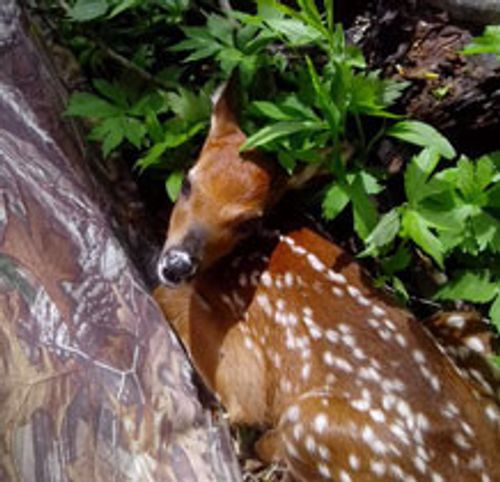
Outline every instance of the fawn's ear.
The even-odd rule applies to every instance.
[[[218,137],[230,134],[234,132],[241,132],[237,118],[237,86],[236,75],[233,74],[230,79],[217,88],[212,97],[212,109],[211,124],[209,133],[209,137]]]

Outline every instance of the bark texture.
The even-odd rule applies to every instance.
[[[46,59],[30,38],[13,0],[4,0],[0,6],[0,422],[0,482],[91,481],[140,481],[217,482],[241,480],[226,428],[212,423],[211,415],[199,404],[190,366],[146,288],[140,271],[133,265],[114,232],[110,205],[81,155],[82,149],[60,116],[62,103]]]

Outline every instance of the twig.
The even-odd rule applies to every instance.
[[[142,79],[150,83],[154,84],[163,89],[168,90],[172,88],[172,85],[154,76],[145,70],[133,63],[123,56],[111,48],[101,41],[93,41],[89,39],[92,42],[106,54],[110,58],[114,60],[126,69],[131,71],[138,75]]]
[[[147,82],[151,83],[166,90],[171,89],[172,85],[159,79],[140,67],[133,63],[123,56],[108,46],[103,42],[99,40],[97,41],[91,39],[85,35],[88,40],[103,51],[108,57],[114,60],[126,69],[135,73],[142,79]],[[59,7],[67,13],[70,8],[65,0],[58,0]],[[228,0],[221,0],[221,4],[226,2],[231,10],[231,7]]]
[[[219,0],[219,6],[222,12],[227,13],[232,13],[233,11],[233,9],[231,5],[229,0]]]

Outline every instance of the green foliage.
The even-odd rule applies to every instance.
[[[320,165],[331,177],[321,194],[322,214],[327,221],[351,219],[353,231],[364,249],[360,255],[376,258],[379,281],[390,284],[404,301],[408,299],[412,290],[404,284],[405,272],[416,258],[426,255],[451,280],[435,292],[438,300],[464,300],[484,305],[500,330],[500,271],[491,268],[500,264],[500,155],[494,153],[474,160],[458,156],[449,141],[430,125],[393,114],[389,110],[405,89],[407,84],[386,79],[368,69],[361,50],[346,43],[342,25],[335,23],[332,1],[297,0],[294,4],[275,0],[255,0],[242,10],[221,13],[215,1],[203,0],[203,9],[187,0],[75,0],[61,18],[69,43],[91,80],[92,92],[73,94],[66,114],[88,118],[92,126],[89,138],[100,143],[105,157],[119,149],[139,172],[153,168],[161,173],[167,194],[173,201],[179,192],[185,170],[194,159],[207,129],[210,110],[209,95],[218,83],[233,75],[239,80],[242,127],[249,137],[241,149],[265,149],[291,175],[311,164]],[[402,172],[402,196],[387,204],[386,187],[389,176],[374,161],[374,148],[384,135],[409,145],[416,152]],[[499,26],[492,26],[465,48],[464,53],[499,53]]]
[[[467,55],[480,54],[496,54],[498,60],[500,60],[500,25],[492,25],[486,27],[482,35],[472,39],[472,41],[464,48],[463,53]]]
[[[129,10],[139,7],[158,7],[163,11],[165,16],[178,16],[189,7],[189,0],[166,0],[162,1],[152,0],[76,0],[71,6],[66,14],[73,20],[79,22],[85,22],[103,18],[107,19],[111,19]]]
[[[422,122],[416,121],[402,121],[388,128],[385,134],[419,146],[432,148],[440,155],[447,159],[453,159],[456,155],[455,150],[448,140],[431,126]]]
[[[498,271],[491,270],[489,266],[500,266],[500,205],[499,201],[500,153],[494,153],[474,161],[462,156],[454,166],[437,170],[440,159],[439,153],[432,147],[424,149],[412,159],[405,172],[405,189],[407,201],[381,218],[378,224],[368,237],[365,253],[379,255],[390,250],[399,238],[411,241],[431,257],[442,269],[446,259],[469,257],[474,260],[465,267],[450,270],[452,277],[450,282],[436,293],[438,299],[456,300],[460,299],[476,303],[491,303],[489,314],[496,326],[500,329],[500,279]]]

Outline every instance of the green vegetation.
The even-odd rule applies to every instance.
[[[482,54],[496,54],[498,60],[500,57],[500,25],[494,25],[486,27],[482,35],[473,39],[471,43],[463,50],[463,53],[467,55]]]
[[[210,93],[232,74],[237,76],[241,92],[242,126],[249,137],[243,149],[257,148],[269,151],[290,175],[311,163],[329,173],[329,180],[321,195],[323,218],[330,221],[341,215],[352,220],[353,231],[364,248],[359,255],[374,258],[379,281],[391,285],[403,299],[416,290],[404,285],[405,272],[415,260],[426,258],[450,280],[433,291],[437,300],[464,300],[483,305],[496,326],[500,329],[500,154],[494,153],[473,159],[458,155],[447,139],[429,125],[393,114],[390,109],[406,87],[405,83],[384,79],[377,73],[368,69],[361,50],[346,43],[342,26],[334,21],[333,2],[326,0],[320,10],[313,0],[298,0],[294,9],[276,0],[258,0],[249,4],[246,11],[230,10],[224,14],[209,0],[192,7],[187,0],[77,0],[60,16],[61,30],[91,80],[91,92],[73,94],[66,114],[92,119],[91,140],[100,142],[104,157],[119,149],[133,159],[136,170],[155,169],[164,176],[168,195],[174,200],[181,185],[183,172],[193,160],[208,126]],[[398,199],[385,195],[391,176],[374,161],[374,150],[385,135],[412,146],[414,154],[405,167],[403,195]],[[482,37],[476,38],[463,52],[468,54],[499,51],[499,27],[488,27]],[[45,7],[61,13],[54,1],[44,1]]]

